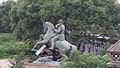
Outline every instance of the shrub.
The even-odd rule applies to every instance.
[[[84,53],[86,54],[80,54],[77,52],[73,52],[70,56],[68,61],[66,61],[66,65],[65,63],[62,68],[106,68],[107,67],[106,64],[109,60],[108,56],[106,55],[103,56],[91,54]]]
[[[7,33],[1,33],[0,36],[0,42],[6,42],[11,41],[15,41],[15,38],[13,34]]]
[[[0,46],[0,58],[5,58],[10,57],[10,56],[19,54],[23,49],[24,47],[24,43],[22,42],[7,42],[6,44],[5,42],[3,46]]]
[[[0,35],[0,58],[6,58],[11,57],[15,55],[19,55],[22,51],[23,54],[23,51],[25,55],[31,55],[32,51],[31,53],[31,50],[33,46],[32,47],[32,42],[30,41],[16,41],[14,36],[11,34],[7,33],[3,33],[1,34]]]

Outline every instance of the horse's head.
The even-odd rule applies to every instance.
[[[45,32],[46,32],[48,28],[47,22],[43,22],[44,33]]]
[[[48,29],[53,30],[54,29],[54,25],[50,22],[45,22],[43,23],[44,31],[45,33]]]

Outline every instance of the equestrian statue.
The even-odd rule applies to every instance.
[[[40,62],[43,61],[47,60],[48,61],[53,61],[54,56],[59,56],[57,55],[62,56],[58,58],[54,61],[61,62],[62,62],[68,59],[69,54],[73,51],[77,51],[77,47],[76,46],[71,44],[67,41],[65,39],[65,26],[63,25],[63,21],[61,18],[56,25],[55,24],[55,28],[54,25],[50,22],[45,22],[43,23],[44,33],[45,33],[44,35],[42,34],[41,33],[40,38],[39,40],[33,48],[32,51],[36,51],[36,55],[41,55],[42,53],[42,57],[38,57],[40,58],[36,60],[36,63],[40,61]],[[39,44],[40,49],[36,49],[36,48]],[[51,55],[49,54],[50,52],[51,54]]]

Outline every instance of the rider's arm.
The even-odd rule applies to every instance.
[[[59,27],[60,24],[56,24],[58,25],[55,25],[55,28]]]
[[[55,31],[57,34],[61,33],[62,29],[60,25],[57,30],[56,28]]]

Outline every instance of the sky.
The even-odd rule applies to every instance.
[[[117,1],[120,3],[120,0]]]
[[[9,0],[1,0],[0,0],[0,4],[1,3],[4,1],[4,2]],[[14,0],[16,1],[18,0]]]
[[[6,0],[0,0],[0,4],[1,3],[4,1],[8,1]]]

